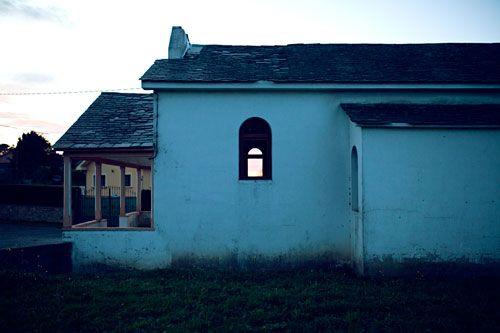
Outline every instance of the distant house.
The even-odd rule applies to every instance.
[[[10,166],[11,160],[13,158],[13,154],[11,151],[5,150],[4,152],[0,152],[0,183],[6,183],[13,182],[13,177],[12,170]]]
[[[120,181],[120,167],[106,164],[102,164],[101,169],[101,185],[104,190],[118,188],[121,186]],[[85,184],[84,188],[85,192],[92,192],[95,188],[96,162],[84,160],[79,163],[75,169],[85,173]],[[135,195],[137,192],[137,171],[135,168],[125,167],[125,187],[130,191],[128,192]],[[144,169],[141,174],[141,188],[149,190],[151,189],[150,180],[150,169]]]
[[[162,267],[181,262],[196,262],[245,265],[299,265],[305,263],[349,262],[361,273],[398,272],[407,262],[422,264],[445,262],[500,263],[500,96],[500,44],[303,44],[280,46],[244,46],[192,45],[181,27],[173,27],[169,48],[169,59],[157,60],[142,77],[142,87],[154,93],[146,95],[103,93],[57,143],[55,148],[64,151],[68,187],[70,158],[78,158],[121,166],[121,186],[125,185],[126,168],[151,169],[152,205],[151,224],[145,228],[131,227],[130,221],[119,228],[109,228],[102,220],[97,202],[95,221],[72,226],[70,190],[66,191],[65,238],[73,242],[75,269],[98,263],[144,268]]]

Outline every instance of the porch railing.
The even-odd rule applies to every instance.
[[[121,187],[117,186],[104,186],[102,187],[101,188],[101,196],[116,197],[120,197]],[[136,196],[136,192],[134,188],[130,188],[126,187],[125,192],[125,196],[128,197],[134,197]],[[84,190],[84,195],[88,196],[92,196],[95,197],[95,189],[94,187],[90,187]]]
[[[73,224],[77,224],[95,219],[95,188],[89,188],[73,198],[74,221]],[[104,187],[101,192],[101,207],[102,217],[108,220],[111,225],[117,223],[120,212],[120,187]],[[137,206],[136,193],[133,189],[126,189],[125,208],[127,213],[136,211]],[[151,190],[141,190],[142,206],[142,210],[147,211],[151,209],[151,203],[150,199],[151,195]]]

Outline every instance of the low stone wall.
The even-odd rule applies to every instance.
[[[43,222],[47,222],[57,224],[62,224],[63,211],[63,207],[32,206],[22,205],[0,204],[0,221],[6,222],[11,221]]]
[[[28,272],[47,273],[56,273],[54,274],[69,273],[72,271],[72,263],[71,259],[72,249],[72,245],[69,241],[64,243],[40,245],[34,246],[22,247],[18,248],[0,249],[0,266],[4,270],[8,270]]]
[[[131,227],[150,227],[151,225],[151,212],[149,211],[144,211],[140,213],[134,212],[127,213],[128,221],[128,226]]]

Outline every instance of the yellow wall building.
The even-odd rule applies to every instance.
[[[106,164],[102,164],[102,169],[101,184],[103,188],[112,187],[120,187],[120,167]],[[93,189],[95,186],[95,162],[89,161],[82,161],[76,168],[75,170],[86,171],[86,180],[85,184],[86,190]],[[137,170],[134,168],[125,167],[125,183],[126,187],[136,193],[137,185]],[[141,174],[141,188],[144,190],[151,190],[151,173],[149,169],[142,169]]]

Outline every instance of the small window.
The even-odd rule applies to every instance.
[[[131,185],[131,174],[126,174],[125,177],[125,186],[126,186],[130,187]]]
[[[264,120],[260,118],[249,118],[241,125],[239,135],[239,179],[244,180],[271,179],[271,130],[269,124]]]
[[[101,175],[101,187],[105,187],[106,185],[106,175],[102,174]],[[94,173],[93,178],[93,185],[95,188],[96,184],[95,179],[96,175]]]

